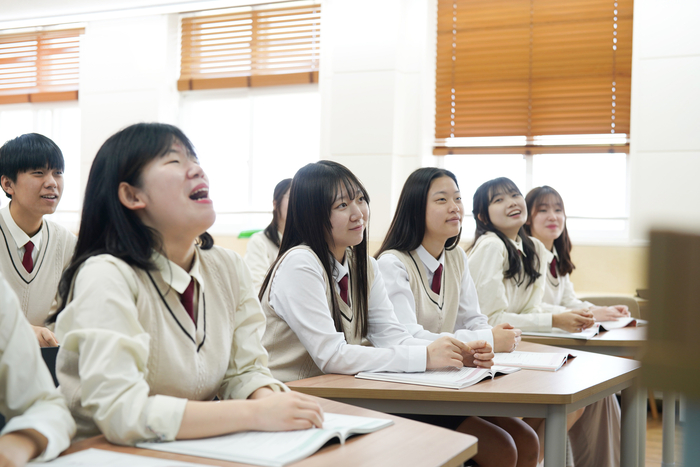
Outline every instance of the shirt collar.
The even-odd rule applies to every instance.
[[[348,256],[346,253],[345,258],[343,263],[338,262],[331,254],[335,266],[333,269],[334,281],[337,283],[344,275],[348,274],[349,270],[347,262],[348,260]]]
[[[203,288],[203,283],[200,268],[199,252],[196,247],[193,263],[189,272],[188,272],[161,254],[154,250],[151,257],[165,282],[181,295],[189,285],[191,278],[195,279],[200,287]]]
[[[435,272],[441,264],[444,266],[445,250],[443,249],[442,253],[438,259],[434,258],[421,244],[415,251],[420,259],[428,270],[434,275]]]
[[[511,241],[518,251],[520,251],[523,257],[526,257],[526,253],[524,251],[522,243],[522,239],[519,235],[516,240],[508,239]]]
[[[551,252],[558,261],[559,259],[558,253],[555,246],[553,246]]]
[[[31,240],[34,245],[35,250],[39,249],[41,245],[42,235],[42,228],[32,237],[31,238],[17,225],[12,216],[10,210],[10,202],[6,206],[0,209],[0,214],[7,225],[11,235],[16,243],[18,249],[24,247],[27,242]],[[42,222],[42,226],[43,228],[43,220]]]

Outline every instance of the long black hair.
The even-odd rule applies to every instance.
[[[72,281],[80,266],[90,257],[102,254],[109,254],[122,260],[133,267],[148,270],[157,268],[151,258],[153,250],[162,251],[162,238],[157,231],[145,225],[133,211],[126,208],[119,200],[118,192],[120,183],[125,182],[136,187],[140,186],[142,171],[149,162],[166,154],[174,141],[181,143],[189,154],[195,155],[194,147],[182,131],[172,125],[157,123],[139,123],[128,127],[111,136],[100,148],[92,164],[86,189],[77,244],[70,264],[63,274],[59,286],[59,311],[49,319],[53,322],[66,305]],[[213,246],[213,238],[205,232],[198,237],[201,248],[208,249]]]
[[[528,221],[524,227],[527,234],[531,236],[531,220],[541,205],[546,203],[560,206],[565,217],[565,212],[563,200],[561,196],[553,187],[545,186],[534,188],[526,195],[526,200],[528,211]],[[558,255],[557,268],[560,276],[570,274],[576,268],[571,259],[571,253],[572,245],[565,221],[564,227],[560,236],[553,241]]]
[[[288,178],[281,181],[275,186],[273,197],[274,206],[273,213],[273,218],[270,224],[264,229],[264,234],[275,246],[280,247],[279,230],[280,207],[282,200],[289,189],[292,179]]]
[[[488,232],[493,232],[501,239],[506,247],[508,255],[508,268],[504,275],[505,279],[514,278],[519,286],[528,280],[526,287],[530,286],[541,276],[539,272],[540,260],[532,240],[521,226],[518,233],[521,239],[525,256],[521,258],[516,247],[505,234],[495,227],[490,218],[488,208],[497,194],[506,194],[521,193],[517,186],[509,178],[501,177],[484,183],[476,191],[473,198],[473,214],[476,224],[475,238],[469,250],[473,248],[479,238]]]
[[[369,205],[369,197],[364,187],[354,174],[344,166],[335,162],[323,160],[305,166],[296,173],[292,181],[288,205],[287,218],[278,257],[270,268],[261,287],[259,297],[261,301],[271,280],[272,273],[280,259],[289,249],[302,244],[309,246],[319,259],[332,284],[335,264],[332,260],[332,250],[328,242],[332,240],[332,226],[330,218],[334,201],[344,186],[351,200],[363,195]],[[366,337],[368,330],[369,293],[368,272],[368,230],[365,229],[362,241],[351,249],[350,262],[350,280],[352,291],[354,319],[359,319],[358,326],[362,337]],[[342,317],[337,298],[335,293],[331,293],[332,299],[332,307],[331,314],[337,331],[343,332]]]
[[[426,232],[426,208],[430,186],[433,180],[446,176],[452,179],[459,188],[456,176],[448,170],[433,167],[419,168],[409,176],[402,189],[394,217],[384,240],[374,258],[378,258],[386,250],[413,251],[421,245]],[[460,232],[446,241],[444,247],[448,250],[454,249],[459,243],[461,234],[461,227]]]

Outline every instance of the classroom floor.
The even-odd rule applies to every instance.
[[[661,466],[662,460],[662,421],[660,413],[658,419],[654,421],[649,414],[647,420],[646,452],[645,463],[646,467],[657,467]],[[682,466],[683,435],[682,426],[677,423],[675,437],[675,462],[678,467]]]

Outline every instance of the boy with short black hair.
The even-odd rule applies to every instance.
[[[33,328],[41,346],[56,346],[57,342],[52,332],[43,326],[52,307],[62,273],[70,262],[76,243],[76,237],[65,228],[42,217],[55,212],[63,190],[64,159],[61,151],[51,139],[37,133],[29,133],[7,141],[0,149],[0,185],[11,202],[0,210],[0,269],[19,299],[21,308]]]

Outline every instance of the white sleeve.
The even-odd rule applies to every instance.
[[[492,327],[488,322],[487,317],[481,313],[478,296],[475,283],[470,273],[467,257],[463,250],[459,247],[464,263],[464,272],[461,279],[459,305],[455,327],[455,337],[464,342],[470,342],[476,340],[485,340],[494,348],[494,341]]]
[[[565,307],[570,310],[576,310],[580,309],[589,308],[596,305],[586,301],[582,301],[577,298],[573,286],[573,284],[570,279],[570,275],[566,274],[565,276],[560,277],[560,286],[564,287],[562,301],[561,305]]]
[[[267,240],[264,234],[257,233],[252,235],[248,241],[244,260],[250,272],[254,289],[256,293],[259,291],[270,265],[267,253],[267,247],[265,243]]]
[[[187,400],[163,395],[150,395],[150,388],[145,378],[148,366],[150,336],[144,329],[138,319],[133,272],[128,265],[120,266],[97,257],[89,259],[77,273],[73,290],[73,299],[58,317],[56,329],[57,338],[62,343],[61,352],[77,354],[80,383],[80,402],[83,409],[89,412],[97,426],[110,442],[127,445],[146,440],[174,441],[181,423]],[[62,373],[59,366],[59,380]]]
[[[474,280],[482,313],[488,316],[489,324],[494,326],[503,323],[508,323],[516,328],[526,331],[551,331],[551,313],[542,313],[539,302],[534,304],[534,300],[526,300],[521,309],[516,313],[507,312],[509,304],[504,283],[504,265],[506,261],[507,251],[501,240],[497,238],[486,238],[475,246],[471,251],[469,257],[472,276]]]
[[[0,435],[26,429],[34,429],[43,435],[48,441],[46,449],[36,458],[40,461],[47,461],[56,457],[69,446],[71,437],[75,434],[75,423],[60,392],[55,386],[41,355],[36,338],[20,309],[19,302],[7,282],[0,275],[0,393],[5,397],[0,397],[0,411],[8,421]]]
[[[381,281],[378,270],[370,292],[369,329],[368,339],[377,347],[353,345],[347,343],[342,332],[336,331],[326,297],[326,283],[323,269],[312,253],[306,250],[294,250],[279,265],[270,290],[270,304],[275,311],[293,330],[316,364],[325,373],[355,374],[361,371],[383,371],[408,372],[425,371],[427,361],[427,349],[423,346],[430,342],[416,340],[398,323],[382,283],[381,287],[386,303],[379,307],[376,301],[382,302],[381,298],[375,297],[377,280]],[[419,346],[411,346],[412,340],[424,344]]]

